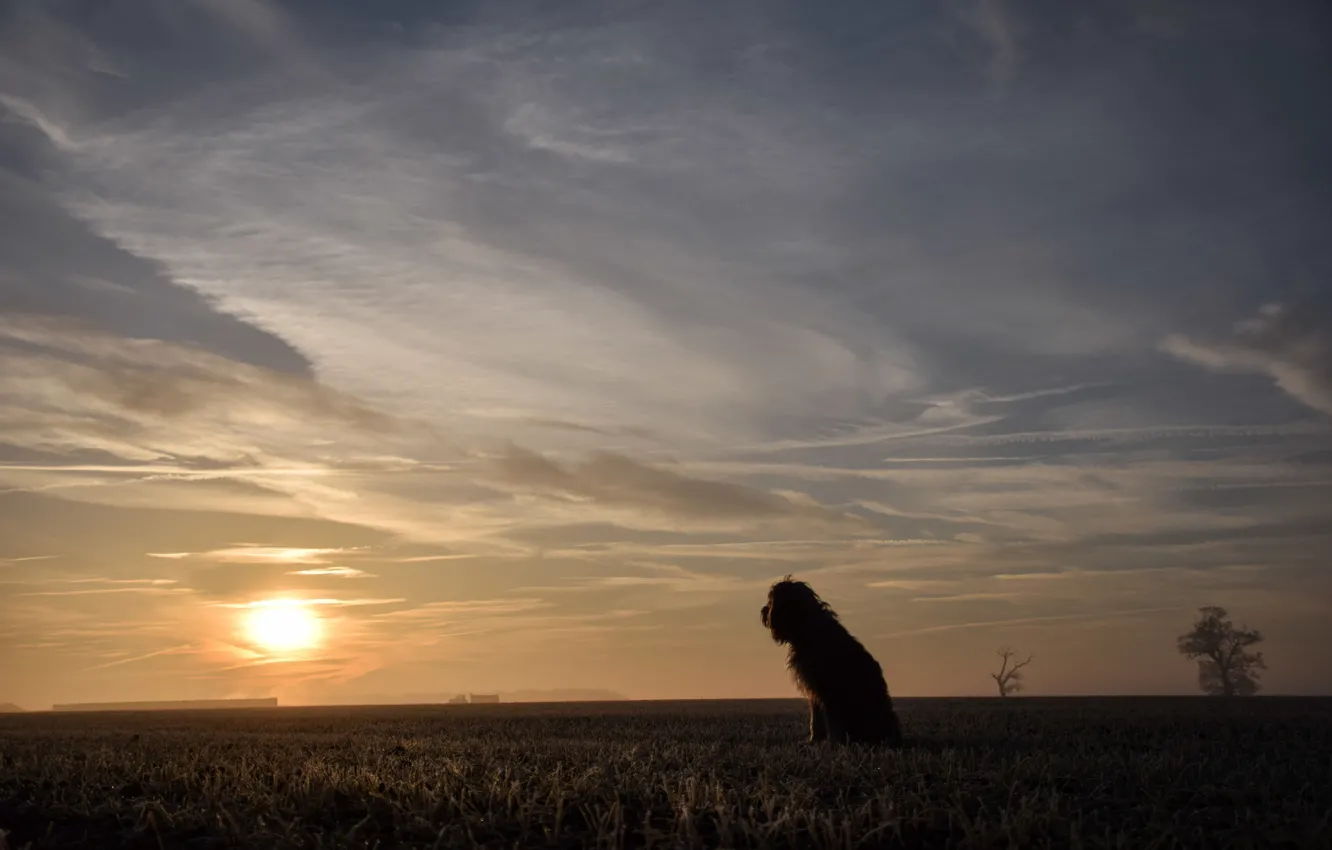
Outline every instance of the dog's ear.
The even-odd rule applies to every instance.
[[[768,603],[762,608],[762,617],[764,625],[769,629],[774,639],[780,641],[782,633],[780,622],[779,608],[777,604],[779,595],[776,585],[768,593]]]
[[[792,628],[802,616],[800,595],[796,590],[798,585],[788,576],[770,588],[766,622],[774,638],[781,643],[789,640]]]

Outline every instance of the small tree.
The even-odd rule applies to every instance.
[[[998,686],[1000,696],[1005,697],[1012,693],[1021,691],[1023,684],[1023,677],[1022,668],[1031,663],[1033,656],[1029,656],[1026,660],[1009,665],[1016,657],[1016,652],[1007,646],[998,649],[997,654],[1002,660],[1001,671],[991,674]]]
[[[1190,659],[1198,659],[1200,688],[1207,694],[1215,696],[1251,696],[1259,690],[1257,679],[1266,667],[1262,652],[1250,652],[1246,649],[1262,641],[1263,637],[1259,631],[1234,627],[1224,608],[1213,606],[1199,608],[1200,615],[1191,632],[1178,637],[1178,651]]]

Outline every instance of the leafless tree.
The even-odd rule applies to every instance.
[[[1266,665],[1261,652],[1248,652],[1247,648],[1262,641],[1264,636],[1258,631],[1232,625],[1225,608],[1209,606],[1199,609],[1200,617],[1194,624],[1192,631],[1178,638],[1178,651],[1190,659],[1198,659],[1200,688],[1211,696],[1251,696],[1259,690],[1257,679]]]
[[[1003,697],[1019,692],[1023,686],[1023,677],[1022,668],[1031,663],[1033,656],[1029,656],[1025,661],[1016,662],[1017,652],[1006,646],[999,649],[997,653],[1002,660],[1001,670],[991,675],[998,685],[999,695]]]

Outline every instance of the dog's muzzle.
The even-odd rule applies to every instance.
[[[769,626],[769,605],[764,605],[761,609],[761,620],[764,626],[767,627]]]

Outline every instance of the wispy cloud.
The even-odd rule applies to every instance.
[[[93,584],[161,586],[178,584],[178,579],[157,578],[122,579],[108,578],[75,578],[64,580],[70,584]]]
[[[540,599],[515,597],[503,599],[460,600],[431,602],[379,615],[379,619],[404,620],[420,620],[450,618],[472,615],[501,615],[522,613],[548,607],[550,603]]]
[[[361,570],[344,566],[330,566],[326,567],[317,567],[287,572],[288,575],[316,576],[327,576],[343,578],[374,578],[374,574]]]
[[[0,92],[0,106],[7,115],[0,113],[0,120],[7,118],[25,123],[38,130],[56,147],[65,152],[75,152],[79,146],[58,123],[50,118],[32,103],[21,98]]]
[[[542,588],[546,590],[571,590],[637,588],[656,588],[681,593],[724,593],[747,592],[758,594],[765,591],[770,580],[766,577],[748,579],[715,571],[691,569],[676,564],[629,560],[621,566],[637,569],[637,573],[596,576],[570,576],[566,585]]]
[[[338,427],[343,435],[370,434],[392,427],[392,420],[356,400],[304,379],[243,365],[194,348],[153,341],[120,339],[89,327],[49,318],[0,315],[0,360],[5,366],[0,395],[8,443],[37,450],[72,451],[96,448],[132,461],[181,456],[225,462],[260,450],[264,443],[301,434],[310,418],[328,427]],[[57,432],[50,428],[54,420],[62,426]]]
[[[985,42],[991,53],[988,68],[989,77],[996,83],[1002,85],[1010,82],[1016,70],[1019,58],[1018,43],[1012,14],[1007,8],[1006,0],[960,0],[948,4],[959,20],[969,27]]]
[[[766,492],[728,482],[699,479],[668,468],[647,465],[621,455],[599,451],[582,464],[564,466],[533,452],[514,448],[494,462],[491,469],[497,483],[525,491],[584,501],[603,508],[623,508],[660,514],[697,523],[782,520],[788,523],[867,531],[871,528],[853,517],[830,510],[804,494]]]
[[[451,553],[449,554],[438,554],[404,557],[393,559],[400,563],[423,563],[444,561],[467,560],[476,558],[477,554],[461,553]]]
[[[170,647],[131,657],[117,659],[101,664],[86,668],[81,672],[88,672],[132,664],[163,656],[186,654],[194,651],[194,646],[190,644],[183,644],[176,646]]]
[[[294,604],[304,606],[356,607],[363,606],[392,605],[406,602],[406,598],[355,598],[347,599],[324,597],[311,598],[300,596],[293,596],[274,599],[265,599],[246,602],[225,602],[213,603],[217,607],[235,609],[250,609],[270,607],[280,607]]]
[[[945,603],[1011,600],[1017,598],[1020,594],[1012,593],[960,593],[958,594],[914,597],[909,600],[913,603]]]
[[[23,596],[94,596],[112,594],[129,594],[162,595],[182,593],[189,593],[189,589],[173,587],[168,584],[145,584],[131,583],[121,586],[82,588],[61,590],[33,591],[17,594]]]
[[[893,638],[941,633],[961,630],[988,629],[1000,627],[1011,627],[1034,626],[1053,623],[1078,622],[1085,623],[1111,621],[1118,619],[1146,614],[1189,610],[1187,606],[1166,606],[1095,612],[1086,612],[958,623],[938,625],[878,635],[883,638]]]
[[[1214,370],[1266,374],[1295,399],[1325,414],[1332,415],[1332,305],[1317,301],[1309,303],[1291,304],[1272,303],[1263,307],[1255,317],[1236,323],[1230,336],[1218,339],[1198,341],[1183,335],[1171,335],[1162,342],[1163,349],[1176,356]]]
[[[275,547],[255,545],[244,545],[196,553],[194,557],[217,561],[239,563],[314,564],[325,563],[330,557],[344,555],[351,550],[336,548],[309,548]]]

